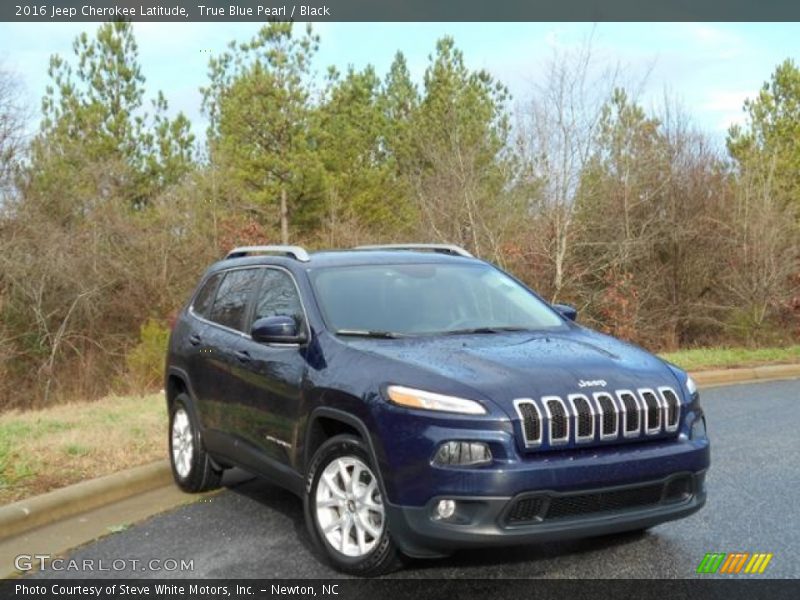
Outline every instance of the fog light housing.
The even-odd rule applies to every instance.
[[[456,502],[451,499],[440,499],[436,506],[436,514],[437,518],[444,520],[450,519],[455,514],[456,508]]]
[[[437,466],[476,466],[488,464],[492,461],[492,455],[489,446],[485,442],[465,441],[449,441],[442,444],[438,449],[434,457],[433,464]]]

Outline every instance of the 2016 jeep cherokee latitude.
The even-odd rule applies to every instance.
[[[685,372],[640,349],[576,324],[574,308],[549,304],[514,278],[452,245],[413,244],[313,253],[291,246],[239,247],[207,271],[190,301],[177,320],[169,344],[166,387],[170,421],[170,455],[176,483],[192,493],[217,487],[224,469],[236,465],[285,486],[303,499],[309,532],[320,552],[340,571],[374,576],[394,567],[400,556],[442,557],[457,548],[518,544],[642,529],[698,511],[706,500],[704,477],[709,465],[709,443],[696,387]]]

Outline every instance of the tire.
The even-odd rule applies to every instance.
[[[315,452],[307,475],[304,502],[306,523],[314,545],[320,554],[336,569],[347,574],[369,577],[379,576],[401,567],[400,555],[391,538],[383,504],[383,495],[376,469],[362,440],[352,435],[338,435],[328,440]]]
[[[177,396],[170,409],[169,430],[169,454],[173,477],[176,484],[185,492],[196,493],[208,491],[219,488],[222,475],[222,471],[215,467],[210,457],[203,447],[199,431],[191,410],[189,410],[189,399],[187,395],[182,393]]]

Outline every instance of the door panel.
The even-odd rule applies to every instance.
[[[225,329],[209,325],[206,330],[206,334],[203,344],[203,350],[207,355],[204,364],[205,372],[200,375],[204,388],[203,392],[204,400],[202,408],[203,424],[207,428],[223,431],[227,430],[227,414],[232,403],[231,390],[236,359],[235,350],[241,338],[241,334]]]
[[[233,370],[236,390],[236,406],[231,408],[229,415],[231,428],[246,438],[248,442],[263,449],[268,457],[285,464],[291,463],[295,444],[296,429],[302,403],[301,388],[306,368],[305,345],[263,344],[244,337],[238,342]],[[267,268],[254,306],[252,320],[267,316],[292,316],[301,328],[306,328],[304,313],[294,281],[288,273],[282,270]]]
[[[238,344],[239,352],[233,369],[236,391],[236,401],[227,414],[229,428],[252,444],[264,450],[269,457],[282,463],[290,463],[295,442],[294,435],[301,400],[300,389],[305,366],[302,350],[296,347],[279,347],[260,344],[248,339],[241,339]]]
[[[233,372],[237,362],[236,353],[239,342],[242,338],[250,301],[260,282],[262,270],[257,268],[233,269],[226,272],[218,287],[215,300],[207,318],[211,323],[206,325],[201,352],[207,355],[202,364],[206,371],[198,375],[203,387],[202,394],[203,398],[202,409],[204,426],[208,428],[225,432],[229,432],[228,415],[235,400]]]
[[[211,327],[206,322],[209,316],[215,299],[217,288],[225,273],[217,273],[210,276],[203,284],[193,299],[192,305],[187,314],[178,325],[183,348],[183,352],[186,357],[186,367],[193,389],[200,420],[202,425],[206,426],[206,410],[210,396],[211,386],[217,378],[214,374],[218,367],[214,360],[214,354],[210,351],[209,340]]]

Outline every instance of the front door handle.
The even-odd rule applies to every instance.
[[[245,363],[249,362],[251,359],[250,353],[245,350],[239,350],[241,351],[236,351],[235,354],[239,361]]]
[[[200,336],[196,334],[192,334],[189,338],[189,342],[193,345],[196,346],[200,344],[202,340]]]

